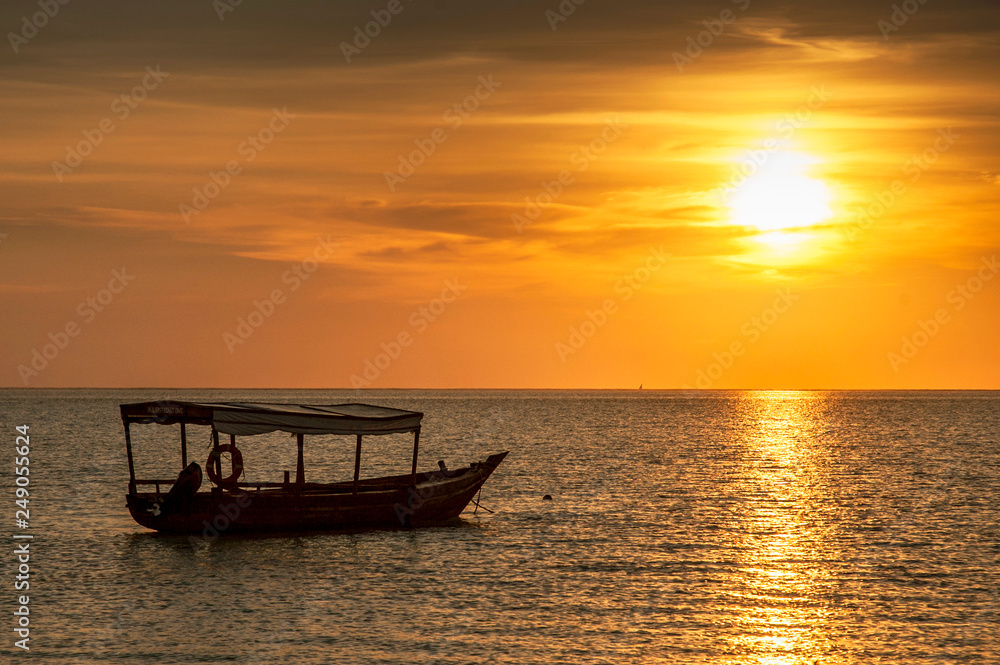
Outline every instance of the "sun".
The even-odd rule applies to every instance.
[[[767,155],[766,160],[746,180],[739,184],[729,198],[732,224],[754,228],[763,233],[814,226],[833,216],[831,205],[832,196],[824,181],[809,177],[808,170],[811,165],[820,161],[806,154],[791,152],[779,152]]]

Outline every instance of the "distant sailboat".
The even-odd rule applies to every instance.
[[[640,384],[639,389],[640,390],[644,389],[643,388],[642,384]]]

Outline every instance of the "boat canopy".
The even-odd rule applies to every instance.
[[[308,405],[250,402],[192,402],[165,400],[159,401],[119,405],[125,426],[131,423],[186,424],[209,425],[219,432],[234,435],[253,435],[279,431],[295,434],[379,435],[397,433],[418,432],[423,413],[358,403],[327,405]]]

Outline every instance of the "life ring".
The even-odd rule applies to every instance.
[[[234,444],[225,443],[218,446],[210,451],[206,464],[206,470],[210,480],[220,487],[235,486],[239,478],[244,472],[242,453]],[[231,456],[231,474],[225,478],[221,478],[221,454],[224,452],[229,452]]]

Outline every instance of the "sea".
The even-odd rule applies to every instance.
[[[1000,392],[643,391],[330,390],[37,390],[0,389],[0,512],[4,545],[0,572],[0,660],[4,663],[385,663],[603,663],[836,664],[1000,663]],[[363,402],[424,412],[419,468],[435,470],[440,459],[453,468],[508,449],[509,455],[460,519],[440,527],[257,537],[185,537],[157,535],[131,521],[125,502],[128,474],[119,404],[163,399],[313,403]],[[138,475],[172,477],[181,469],[178,426],[133,425]],[[275,434],[240,439],[248,479],[276,481],[295,466],[294,438]],[[306,480],[347,480],[353,473],[354,439],[349,437],[306,437]],[[365,438],[361,475],[409,472],[412,439],[407,435]],[[16,523],[15,451],[19,427],[27,426],[30,445],[28,521]],[[203,465],[210,446],[207,428],[189,427],[188,454]],[[15,549],[28,542],[27,590],[15,590],[21,564]],[[27,596],[28,652],[17,646],[22,597]]]

